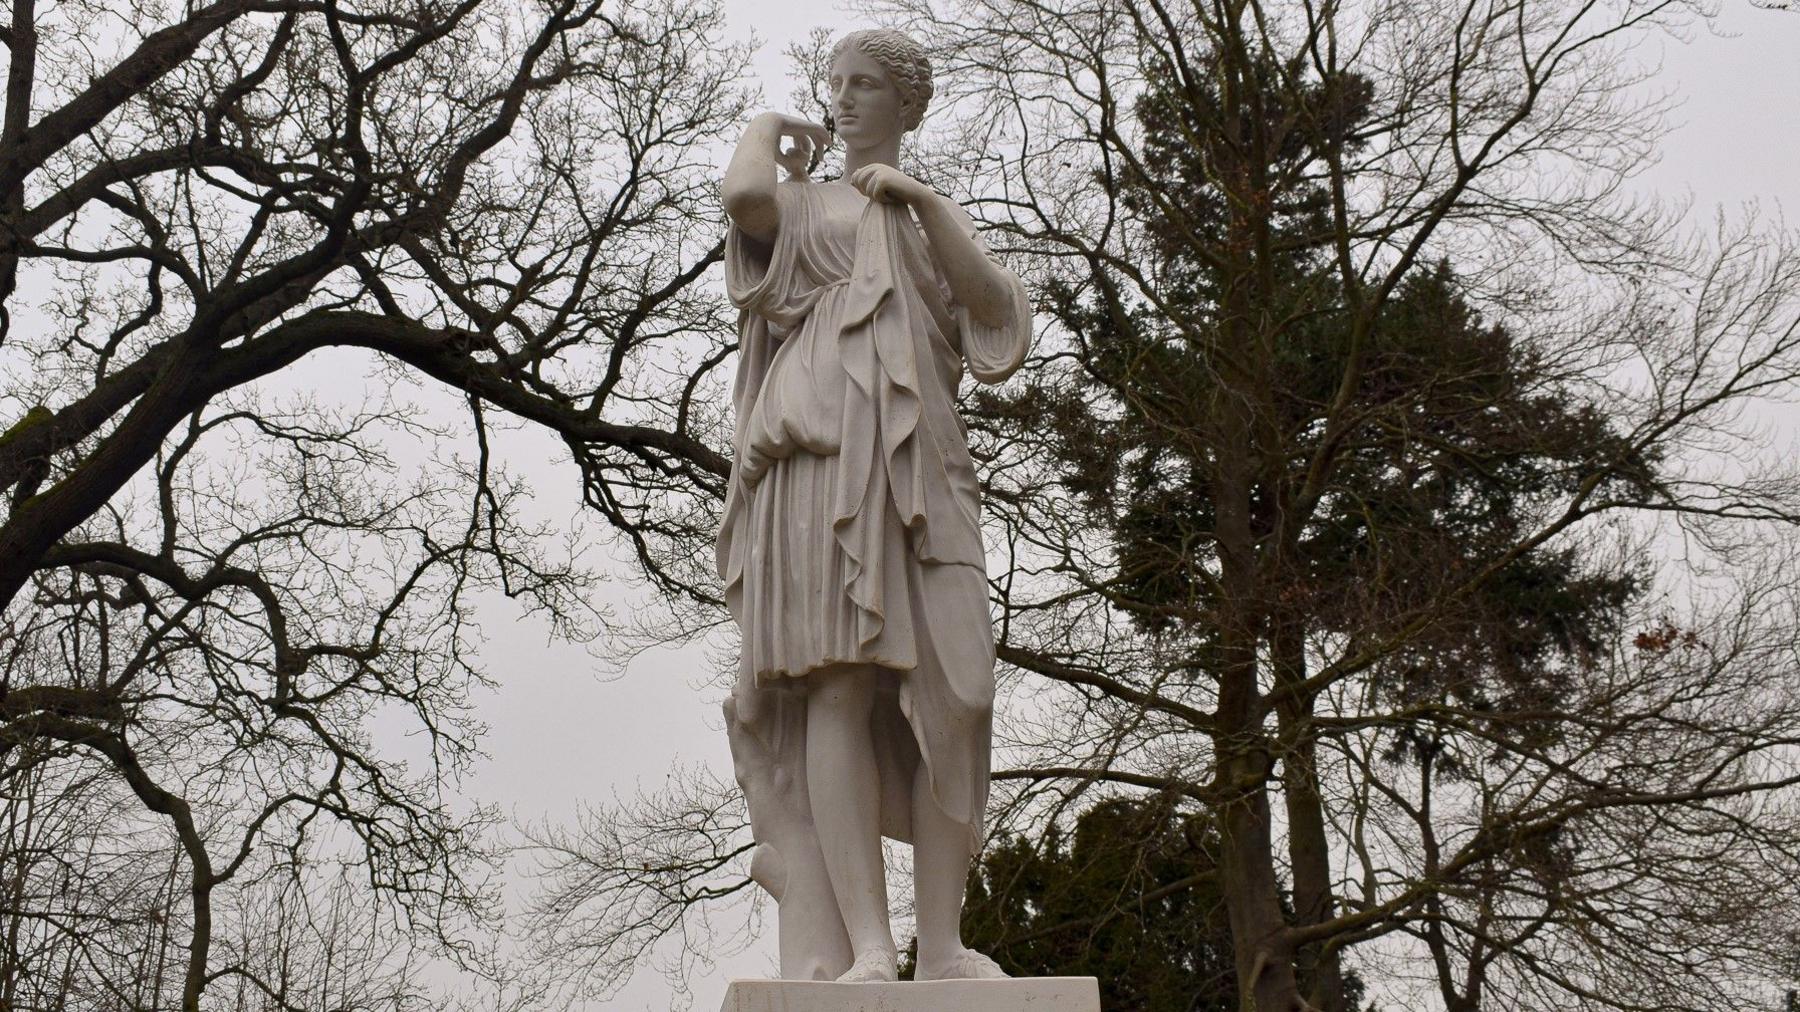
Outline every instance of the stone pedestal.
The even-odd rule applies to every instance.
[[[721,1012],[1100,1012],[1097,979],[1090,977],[1055,977],[854,984],[832,982],[783,980],[736,980],[729,985]]]

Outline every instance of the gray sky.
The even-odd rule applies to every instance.
[[[488,615],[487,667],[501,687],[479,706],[491,729],[484,742],[491,759],[475,773],[469,792],[528,820],[568,818],[580,800],[603,802],[660,780],[672,764],[704,763],[728,773],[729,759],[713,693],[698,684],[706,675],[706,660],[698,650],[651,652],[639,657],[617,678],[606,674],[582,649],[548,643],[547,629],[495,611]],[[1697,31],[1689,42],[1665,42],[1659,81],[1682,101],[1660,163],[1647,168],[1637,182],[1646,191],[1693,199],[1690,218],[1706,223],[1717,206],[1733,212],[1748,201],[1760,201],[1768,214],[1800,211],[1800,14],[1758,10],[1746,0],[1723,0],[1715,32]],[[842,29],[852,22],[832,4],[798,1],[726,0],[735,37],[754,32],[763,42],[755,67],[772,108],[784,109],[790,87],[780,50],[816,24]],[[579,512],[576,475],[555,443],[522,431],[508,454],[519,471],[538,480],[539,504],[547,519],[573,524]],[[716,1009],[728,977],[766,975],[773,967],[773,934],[750,952],[722,961],[713,973],[690,980],[696,1009]],[[670,1008],[668,986],[656,973],[645,971],[608,1007],[629,1010]],[[633,592],[621,582],[617,600],[628,609]]]

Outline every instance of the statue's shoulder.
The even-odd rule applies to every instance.
[[[971,236],[977,236],[979,231],[976,223],[963,205],[955,197],[933,188],[931,193],[949,212],[952,217],[964,233]]]
[[[778,188],[786,188],[793,192],[817,192],[827,188],[842,185],[848,187],[848,183],[840,178],[836,178],[820,180],[809,177],[789,178],[781,180],[778,184]]]
[[[821,191],[826,188],[828,181],[818,181],[803,177],[783,179],[777,182],[776,193],[777,199],[782,207],[792,207],[815,204],[820,198]]]

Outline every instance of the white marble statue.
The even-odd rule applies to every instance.
[[[734,466],[717,555],[727,601],[743,635],[740,677],[725,711],[739,780],[746,792],[757,843],[752,874],[778,899],[783,979],[892,982],[897,971],[880,844],[883,835],[914,845],[919,979],[1001,977],[998,965],[962,945],[959,925],[963,890],[988,795],[994,653],[979,517],[978,483],[954,400],[965,364],[977,380],[997,384],[1019,367],[1031,333],[1029,307],[1019,278],[993,262],[961,207],[905,174],[897,165],[902,134],[918,126],[932,92],[930,64],[920,46],[901,32],[874,29],[846,35],[834,50],[829,83],[835,130],[846,146],[844,179],[816,182],[806,176],[813,155],[832,140],[825,126],[770,112],[753,121],[731,160],[721,191],[732,226],[726,251],[728,292],[741,311]]]

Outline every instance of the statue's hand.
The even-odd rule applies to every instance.
[[[891,165],[877,163],[865,166],[850,175],[848,181],[872,201],[894,202],[914,206],[925,200],[935,199],[935,193],[928,187]]]
[[[805,178],[809,173],[816,155],[830,145],[830,134],[825,126],[799,117],[777,113],[764,114],[777,123],[776,149],[775,156],[777,163],[787,169],[792,178]],[[783,141],[790,139],[794,143],[784,148]]]

